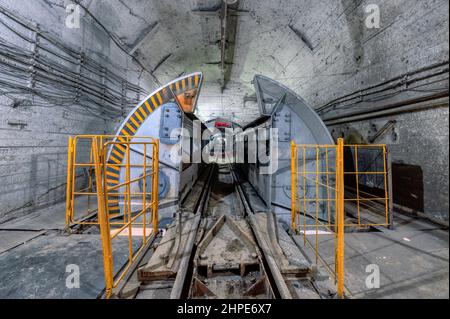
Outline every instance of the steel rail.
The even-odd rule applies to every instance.
[[[189,236],[186,242],[183,253],[182,252],[182,257],[170,296],[170,299],[181,299],[183,293],[186,289],[186,285],[190,285],[190,281],[187,280],[188,277],[189,263],[195,254],[195,241],[199,229],[200,221],[207,203],[210,194],[212,183],[212,176],[214,175],[215,167],[211,167],[207,181],[204,186],[195,210],[195,217],[192,228],[189,232]]]
[[[272,254],[271,250],[266,241],[256,229],[258,229],[257,223],[255,218],[255,214],[238,181],[237,177],[232,169],[229,170],[233,178],[238,195],[244,206],[246,211],[249,224],[256,239],[263,256],[262,256],[266,262],[270,271],[270,274],[280,297],[283,299],[293,299],[292,295],[278,266],[275,259]],[[271,284],[273,292],[274,285]]]

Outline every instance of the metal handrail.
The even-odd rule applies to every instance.
[[[159,163],[159,140],[149,137],[101,135],[80,135],[69,138],[67,166],[66,228],[75,225],[84,225],[99,226],[101,236],[106,293],[106,299],[110,297],[129,271],[134,262],[138,259],[151,239],[159,233],[158,222],[158,185]],[[114,274],[112,241],[128,229],[128,261],[118,274]],[[80,219],[75,216],[75,199],[86,195],[88,199],[88,212],[91,212],[89,198],[95,196],[97,200],[96,211],[96,220],[95,215],[89,220]],[[147,149],[151,147],[152,156],[150,164],[144,155],[142,164],[131,163],[130,156],[131,145],[142,145],[144,154],[147,154]],[[87,167],[91,170],[88,179],[88,186],[80,190],[75,190],[77,177],[75,173],[77,167]],[[77,154],[78,142],[84,140],[90,142],[89,163],[77,163]],[[108,162],[108,153],[116,144],[125,149],[124,158],[120,164]],[[122,168],[121,184],[109,186],[110,179],[106,170],[111,166]],[[134,250],[133,235],[133,226],[142,226],[142,240],[140,245]],[[111,220],[122,214],[110,212],[109,203],[118,203],[123,200],[122,207],[123,218],[118,221]],[[132,211],[131,199],[141,198],[142,205],[138,211]],[[131,184],[142,181],[142,187],[141,192],[131,191]],[[143,173],[137,178],[131,178],[130,169],[142,169]],[[147,192],[148,186],[147,177],[151,177],[151,192]],[[148,231],[147,226],[152,224],[152,230]],[[151,212],[151,217],[146,216]]]
[[[343,298],[345,286],[344,253],[345,246],[344,239],[344,232],[346,227],[358,227],[389,226],[392,216],[389,207],[392,200],[389,196],[388,181],[390,177],[387,165],[387,147],[383,144],[358,145],[354,144],[345,145],[343,139],[339,138],[336,145],[297,144],[292,140],[291,145],[291,199],[292,207],[291,221],[292,229],[297,233],[299,229],[303,229],[304,244],[310,247],[315,252],[316,264],[320,261],[336,280],[338,296]],[[334,271],[319,254],[319,228],[324,228],[334,233],[334,256],[335,266]],[[359,171],[358,157],[360,149],[378,149],[382,155],[384,161],[382,169],[378,167],[373,170]],[[382,176],[384,184],[384,196],[374,195],[361,190],[359,176]],[[362,223],[363,209],[371,202],[383,203],[385,218],[384,222],[376,223]],[[345,148],[350,148],[354,153],[355,171],[344,171],[344,152]],[[354,198],[345,196],[345,176],[354,176],[356,184],[356,194]],[[345,203],[355,203],[357,214],[355,223],[345,223]],[[319,217],[319,203],[327,203],[324,211],[328,216],[327,222],[323,223]],[[315,229],[315,243],[311,243],[307,238],[307,229]],[[307,169],[307,165],[314,165],[315,161],[315,171]],[[315,208],[315,215],[308,211],[309,206]],[[331,157],[335,161],[334,170],[330,166]],[[307,223],[307,218],[312,215],[313,223]],[[303,225],[299,222],[303,216]],[[311,153],[315,151],[314,159]],[[320,177],[326,177],[325,181]]]

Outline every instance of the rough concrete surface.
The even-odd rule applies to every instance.
[[[448,90],[448,0],[362,0],[320,1],[306,0],[258,1],[240,0],[236,12],[236,36],[233,45],[232,61],[226,61],[228,78],[223,86],[220,68],[220,0],[82,1],[80,29],[66,27],[68,0],[53,2],[44,0],[30,1],[1,0],[0,4],[7,9],[38,25],[41,30],[52,32],[61,42],[78,48],[79,52],[96,60],[106,69],[116,71],[129,82],[148,92],[180,75],[195,71],[202,71],[206,79],[196,113],[202,120],[223,117],[244,124],[256,118],[258,113],[251,81],[255,74],[262,74],[279,81],[295,91],[317,109],[349,94],[361,92],[362,99],[349,105],[339,102],[321,116],[325,117],[385,105]],[[2,179],[0,209],[0,219],[33,211],[64,199],[67,139],[69,135],[88,133],[111,133],[135,102],[124,101],[121,113],[112,120],[107,120],[86,110],[80,111],[80,106],[75,99],[72,107],[43,107],[33,97],[1,93],[0,98],[0,175]],[[390,143],[396,160],[423,166],[426,208],[423,213],[448,221],[448,200],[444,198],[448,189],[448,171],[443,168],[448,162],[448,137],[443,117],[431,125],[437,129],[430,130],[427,119],[433,116],[434,111],[426,111],[410,118],[399,117],[400,143]],[[0,24],[0,37],[33,53],[33,46]],[[381,96],[364,98],[366,88],[396,79],[396,86]],[[380,28],[367,28],[368,4],[377,4],[380,14]],[[417,77],[406,74],[444,62],[437,75],[430,71],[418,75],[430,78],[411,83],[403,82]],[[416,152],[424,148],[431,148],[432,161]],[[140,99],[142,94],[122,93],[121,99]],[[403,142],[418,136],[411,151]],[[1,13],[0,17],[10,28],[18,27]],[[15,79],[28,86],[31,80]],[[116,86],[110,88],[120,92],[124,88]],[[54,93],[68,95],[54,87]],[[444,145],[438,153],[437,145]],[[371,124],[365,120],[362,125]]]
[[[0,298],[13,299],[37,299],[86,298],[90,299],[95,298],[101,293],[105,286],[103,272],[103,262],[100,235],[74,235],[68,236],[49,233],[47,235],[39,237],[8,252],[0,254]],[[119,237],[113,246],[115,270],[117,272],[127,259],[128,253],[128,242]],[[80,287],[71,289],[66,286],[66,279],[71,273],[66,271],[67,265],[78,265],[80,272]]]
[[[449,236],[448,231],[428,222],[398,215],[396,219],[396,230],[390,230],[380,227],[378,232],[350,233],[345,233],[345,284],[348,298],[377,298],[400,299],[408,298],[429,299],[434,298],[449,299]],[[334,242],[333,235],[319,235],[319,255],[334,269]],[[373,271],[368,265],[377,265],[380,271],[380,287],[376,289],[371,288],[366,285],[366,280]],[[303,246],[303,236],[296,236],[297,242],[313,261],[314,255],[312,250]],[[314,233],[309,239],[314,243]],[[324,267],[319,264],[320,268]]]

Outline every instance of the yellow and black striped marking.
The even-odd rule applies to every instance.
[[[153,112],[162,105],[174,100],[172,93],[176,96],[192,90],[198,89],[202,81],[202,77],[201,73],[197,73],[189,75],[161,88],[148,98],[132,111],[131,115],[125,123],[116,134],[117,136],[117,142],[125,142],[125,136],[135,136],[140,127]],[[106,175],[107,187],[109,188],[119,185],[120,177],[121,166],[125,158],[126,148],[126,144],[114,144],[108,158],[106,170]],[[108,212],[110,216],[116,214],[120,214],[119,197],[118,190],[111,190],[107,199],[108,203]]]

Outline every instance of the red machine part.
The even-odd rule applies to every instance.
[[[231,128],[232,126],[232,124],[228,122],[215,122],[215,126],[216,128],[220,128],[224,127],[227,128]]]

